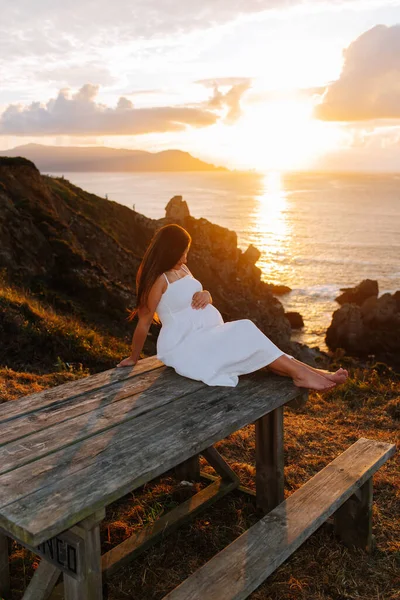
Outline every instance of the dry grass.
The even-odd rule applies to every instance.
[[[400,496],[399,459],[397,455],[374,475],[373,533],[376,539],[376,549],[369,555],[360,550],[346,548],[334,535],[331,524],[326,523],[283,565],[251,595],[252,600],[397,600],[400,596]],[[361,436],[392,442],[399,441],[399,418],[400,376],[383,364],[362,368],[351,361],[350,378],[342,387],[323,395],[313,392],[306,407],[300,410],[285,409],[285,496],[289,495]],[[218,502],[190,524],[183,527],[144,553],[128,566],[117,572],[105,585],[105,594],[111,600],[159,600],[169,591],[249,527],[258,519],[253,498],[234,491]],[[106,551],[181,502],[205,484],[196,484],[191,488],[181,486],[169,473],[109,506],[101,528],[102,552]],[[246,486],[254,488],[255,441],[253,426],[248,426],[220,442],[217,447],[239,475]],[[11,561],[12,581],[15,599],[20,598],[38,562],[31,553],[13,543]],[[39,381],[26,374],[15,374],[3,369],[0,373],[1,384],[11,399],[18,393],[24,394],[60,382],[57,374],[45,376]],[[63,373],[61,377],[75,377],[73,373]]]
[[[70,372],[82,376],[89,368],[92,372],[112,368],[128,351],[129,345],[119,338],[98,330],[91,325],[82,323],[79,319],[67,314],[61,314],[48,303],[37,299],[30,291],[10,286],[2,278],[0,272],[0,340],[0,366],[11,367],[16,371],[31,372],[46,377],[49,372]],[[50,379],[46,385],[57,384],[57,380]]]

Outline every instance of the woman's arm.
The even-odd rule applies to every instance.
[[[133,334],[131,348],[131,353],[129,357],[120,362],[117,366],[132,366],[136,364],[139,359],[151,325],[158,304],[162,295],[167,288],[167,284],[165,278],[161,276],[157,280],[150,291],[147,303],[147,306],[138,308],[138,316],[139,320]]]

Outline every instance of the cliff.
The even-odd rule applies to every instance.
[[[260,271],[255,265],[259,252],[251,246],[245,253],[237,248],[237,234],[206,220],[191,217],[187,206],[179,196],[170,201],[165,219],[152,220],[128,208],[86,192],[65,179],[42,176],[34,164],[23,158],[0,158],[0,269],[10,285],[29,289],[35,298],[48,303],[61,314],[70,315],[86,324],[92,324],[108,334],[125,338],[133,329],[126,321],[128,309],[133,307],[135,300],[135,277],[142,255],[155,230],[166,222],[180,222],[194,238],[187,265],[213,296],[214,302],[226,320],[250,318],[284,351],[297,354],[301,347],[290,343],[291,329],[281,304],[271,293],[267,284],[261,281]],[[158,331],[156,326],[151,329],[154,343]]]

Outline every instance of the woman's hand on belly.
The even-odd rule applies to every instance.
[[[193,295],[191,307],[195,309],[204,309],[207,305],[211,303],[212,300],[211,295],[208,291],[204,290],[203,291],[197,292]]]

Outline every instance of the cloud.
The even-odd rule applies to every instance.
[[[60,89],[57,97],[49,100],[44,106],[36,101],[27,106],[10,104],[0,117],[0,135],[54,135],[58,134],[77,135],[126,135],[185,130],[188,125],[194,127],[204,127],[214,124],[219,118],[218,113],[204,107],[175,106],[136,108],[128,98],[121,96],[115,108],[96,102],[99,89],[99,85],[85,84],[74,94],[70,95],[69,88]]]
[[[320,156],[313,166],[318,169],[333,171],[345,171],[386,172],[398,172],[400,161],[400,126],[372,127],[367,127],[361,123],[356,123],[352,128],[345,124],[347,142],[342,148],[328,152]]]
[[[252,78],[238,77],[221,77],[221,78],[201,80],[194,82],[213,89],[213,95],[205,105],[212,109],[222,109],[226,108],[227,112],[224,118],[225,124],[232,124],[238,120],[242,114],[241,105],[241,100],[243,95],[251,86]],[[224,92],[220,90],[220,87],[230,87]]]
[[[206,29],[232,21],[243,15],[253,15],[270,10],[281,10],[298,6],[316,7],[320,6],[365,5],[365,0],[331,0],[329,4],[324,0],[232,0],[203,0],[199,2],[192,0],[184,2],[177,0],[116,0],[112,3],[108,0],[68,0],[68,2],[58,2],[54,0],[3,0],[1,8],[0,37],[0,56],[6,56],[8,60],[14,57],[42,56],[48,54],[62,56],[80,46],[95,45],[113,45],[126,43],[138,38],[149,39],[159,36],[172,36],[197,30]]]
[[[315,114],[318,119],[329,121],[364,121],[376,119],[400,119],[400,25],[387,26],[379,25],[362,34],[344,52],[344,66],[339,79],[328,86],[320,104],[316,105]]]
[[[67,82],[70,87],[77,87],[89,79],[94,80],[99,84],[104,85],[112,85],[118,82],[118,78],[112,75],[109,69],[105,65],[98,62],[89,60],[82,63],[74,62],[68,65],[64,66],[47,67],[35,70],[33,74],[36,81],[44,81],[49,84],[55,82]]]

